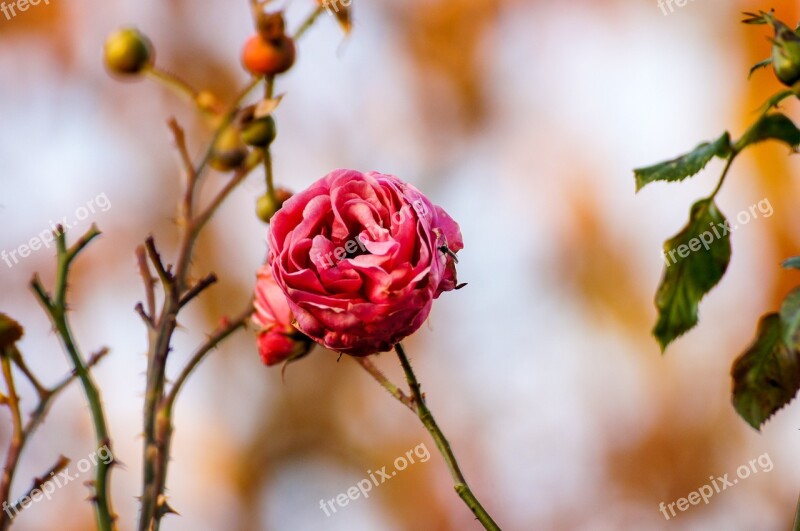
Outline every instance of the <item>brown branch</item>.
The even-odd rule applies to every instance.
[[[179,304],[180,308],[186,305],[203,291],[218,281],[218,279],[215,273],[210,273],[191,288],[180,298]]]
[[[136,249],[136,256],[140,274],[144,285],[147,308],[146,319],[151,325],[155,319],[155,280],[152,275],[147,260],[147,251],[144,246],[140,245]]]

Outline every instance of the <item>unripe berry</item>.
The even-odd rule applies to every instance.
[[[271,219],[280,209],[285,201],[289,199],[292,195],[288,190],[281,188],[277,188],[275,191],[276,200],[274,202],[268,193],[258,198],[256,206],[256,213],[258,218],[265,223],[269,223]]]
[[[228,126],[220,135],[212,147],[211,157],[209,163],[213,168],[223,172],[233,170],[241,166],[247,156],[248,152],[246,145],[241,140],[239,131],[234,126]]]
[[[269,146],[274,140],[277,134],[276,125],[274,120],[271,115],[255,118],[255,106],[249,106],[244,108],[239,116],[239,122],[241,130],[241,137],[244,142],[249,145],[263,148]]]
[[[104,47],[104,59],[106,66],[110,72],[122,75],[135,75],[150,67],[153,62],[153,48],[148,38],[135,28],[123,28],[114,32],[106,39]]]
[[[251,73],[257,75],[274,75],[283,73],[290,69],[294,63],[296,55],[295,45],[293,39],[284,35],[272,40],[265,40],[259,33],[248,39],[242,51],[242,64]]]

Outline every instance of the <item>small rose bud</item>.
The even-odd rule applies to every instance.
[[[265,223],[269,223],[272,218],[280,209],[285,201],[289,199],[292,195],[288,190],[281,188],[277,188],[275,191],[275,201],[268,193],[263,195],[258,198],[256,206],[256,213],[258,218]]]
[[[104,47],[104,61],[109,71],[115,74],[126,75],[133,75],[138,74],[152,65],[154,56],[152,45],[148,38],[135,28],[123,28],[114,32],[106,39]]]
[[[242,65],[251,73],[257,75],[274,75],[286,72],[294,64],[296,53],[293,39],[284,35],[273,40],[265,40],[262,35],[256,34],[248,39],[242,51]]]
[[[774,71],[779,80],[787,86],[791,86],[800,80],[800,37],[792,30],[782,22],[776,20],[773,24],[775,28],[775,37],[773,41],[772,55]]]
[[[257,273],[257,281],[255,289],[253,321],[257,328],[257,343],[260,356],[264,364],[269,366],[284,362],[294,361],[308,354],[315,344],[312,340],[300,332],[292,325],[293,318],[285,296],[275,281],[269,265],[263,265]]]
[[[240,167],[245,160],[248,154],[247,148],[240,138],[240,132],[234,126],[228,126],[220,135],[214,144],[209,162],[211,166],[219,171],[230,171]]]

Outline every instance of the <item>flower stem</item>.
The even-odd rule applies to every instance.
[[[425,403],[423,393],[404,350],[399,342],[395,347],[396,352],[402,366],[416,406],[416,412],[419,418],[434,440],[449,469],[455,483],[454,487],[457,493],[483,526],[488,530],[500,530],[500,528],[494,521],[475,496],[468,485],[462,473],[448,441],[437,424],[431,412]]]

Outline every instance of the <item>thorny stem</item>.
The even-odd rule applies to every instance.
[[[46,415],[52,402],[77,376],[75,370],[59,383],[50,389],[43,387],[27,368],[22,369],[23,365],[21,355],[13,345],[6,349],[4,356],[12,359],[36,388],[39,395],[39,402],[21,431],[21,437],[12,436],[12,441],[7,453],[0,491],[1,501],[9,504],[13,511],[1,511],[0,516],[0,530],[5,531],[10,527],[12,521],[23,508],[21,502],[24,496],[13,504],[9,498],[13,477],[23,450],[34,432]],[[49,477],[67,466],[70,461],[62,456],[53,468],[38,478],[34,479],[34,485],[29,492],[43,484]],[[91,369],[107,353],[107,349],[103,349],[90,358],[87,364],[87,369]],[[16,419],[19,415],[19,408],[16,398],[13,407],[10,398],[6,398],[15,419],[14,423],[16,427]],[[8,373],[5,372],[8,390],[13,387],[13,378],[8,380]],[[9,394],[16,397],[16,393],[9,390]]]
[[[271,176],[271,157],[266,153],[255,153],[238,169],[204,209],[197,209],[194,203],[199,196],[203,178],[212,156],[213,147],[225,129],[231,125],[248,95],[256,88],[263,78],[254,76],[219,120],[211,140],[198,165],[189,164],[183,132],[175,122],[170,123],[187,177],[187,184],[180,208],[180,223],[181,235],[174,269],[163,264],[152,239],[148,240],[145,249],[164,291],[164,299],[158,315],[150,307],[152,299],[148,290],[153,286],[148,266],[140,268],[146,291],[148,310],[140,303],[137,310],[148,326],[149,347],[144,412],[143,479],[142,506],[138,531],[158,531],[162,516],[173,511],[168,505],[164,494],[169,460],[172,429],[172,409],[178,393],[188,377],[210,351],[231,334],[244,326],[252,310],[252,304],[248,306],[248,310],[219,330],[194,355],[168,393],[165,393],[165,372],[172,336],[176,328],[178,313],[189,301],[213,283],[211,274],[191,288],[188,279],[195,244],[202,230],[219,207],[258,164],[265,162],[265,174]],[[275,84],[271,78],[265,82],[265,93],[270,98]],[[305,23],[300,33],[304,32],[322,10],[318,10]],[[261,4],[253,0],[250,4],[255,17]]]
[[[11,363],[9,349],[4,349],[0,359],[3,374],[6,384],[7,402],[12,414],[13,430],[10,444],[7,451],[5,467],[0,485],[0,495],[3,501],[8,501],[10,496],[10,488],[19,458],[25,441],[23,431],[18,397],[11,368]],[[0,518],[0,528],[4,531],[11,525],[11,517],[4,513]]]
[[[396,399],[417,415],[434,440],[447,465],[455,484],[454,487],[456,492],[470,509],[485,529],[492,531],[499,531],[500,529],[472,492],[462,473],[448,441],[434,419],[433,415],[426,405],[424,396],[402,345],[398,343],[395,348],[411,392],[410,398],[386,377],[367,357],[354,358],[370,375]]]
[[[494,531],[500,529],[472,492],[466,481],[448,442],[427,406],[420,386],[402,346],[399,342],[395,349],[405,374],[407,382],[410,387],[417,414],[423,424],[434,440],[441,454],[444,458],[455,484],[454,488],[458,494],[485,528]]]
[[[412,412],[416,413],[413,399],[408,396],[398,387],[389,380],[373,363],[367,355],[363,357],[353,357],[354,360],[361,365],[364,370],[365,370],[396,399],[410,409]]]
[[[95,431],[97,451],[104,447],[111,449],[111,443],[100,393],[90,371],[90,365],[85,361],[76,344],[67,316],[66,288],[71,263],[86,245],[101,232],[93,225],[72,247],[67,248],[65,231],[59,226],[55,233],[58,263],[54,296],[50,297],[38,277],[34,277],[31,286],[50,318],[69,358],[76,376],[81,382],[90,409]],[[109,485],[111,468],[114,463],[113,459],[108,462],[98,461],[93,488],[97,526],[100,531],[110,531],[116,528],[115,523],[116,516],[113,511]]]

